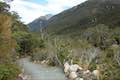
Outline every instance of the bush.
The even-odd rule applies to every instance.
[[[113,43],[113,39],[111,38],[112,34],[111,36],[112,33],[111,30],[108,26],[101,24],[100,24],[95,27],[91,27],[85,30],[85,31],[82,35],[84,39],[85,39],[89,42],[91,43],[96,47],[105,48],[109,46]]]
[[[17,65],[10,65],[12,64],[8,65],[0,64],[0,80],[16,80],[17,77],[20,72],[19,68],[17,67],[15,66]]]
[[[14,32],[13,36],[17,43],[16,51],[22,55],[28,55],[30,53],[31,53],[34,46],[32,36],[30,33],[21,31],[16,31],[18,32]],[[26,54],[25,54],[25,53],[26,53]]]
[[[61,66],[64,62],[64,61],[68,61],[66,60],[70,59],[71,49],[72,48],[70,40],[61,39],[57,38],[55,38],[49,46],[48,45],[49,51],[47,51],[51,53],[49,54],[50,62],[51,60],[54,64],[59,65]],[[51,52],[51,50],[52,50],[52,51]]]
[[[119,73],[120,69],[119,66],[120,68],[119,61],[120,63],[120,59],[118,55],[119,53],[120,55],[119,51],[120,53],[120,49],[119,46],[115,45],[114,45],[112,46],[111,46],[103,51],[101,55],[100,56],[100,60],[98,61],[100,61],[99,65],[100,65],[101,76],[101,80],[120,80],[120,76],[119,78],[120,74],[120,71]],[[117,58],[116,56],[117,54]]]
[[[35,60],[40,61],[48,59],[47,58],[47,51],[44,49],[39,49],[39,48],[35,50],[34,51],[31,55],[31,59],[34,61]]]

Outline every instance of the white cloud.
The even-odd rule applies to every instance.
[[[66,9],[67,8],[69,8],[81,3],[82,2],[87,1],[85,0],[47,0],[47,3],[43,5],[44,4],[35,3],[31,2],[28,0],[14,0],[14,1],[10,3],[11,7],[11,11],[15,11],[21,16],[23,21],[26,23],[28,23],[37,18],[46,14],[56,14]]]

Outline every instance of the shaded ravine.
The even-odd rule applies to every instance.
[[[57,67],[51,67],[45,66],[38,64],[33,63],[29,61],[29,58],[23,58],[19,60],[19,65],[24,69],[26,74],[30,75],[32,78],[31,80],[65,80],[65,76],[62,70],[63,69],[61,69]]]

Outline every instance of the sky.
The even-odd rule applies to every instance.
[[[59,13],[67,9],[77,5],[87,0],[16,0],[12,1],[11,3],[9,3],[11,7],[11,11],[16,11],[20,16],[22,21],[26,23],[28,23],[41,16],[43,16],[47,14],[52,14],[54,15]]]

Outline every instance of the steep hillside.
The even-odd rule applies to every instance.
[[[50,19],[48,21],[47,29],[48,33],[52,34],[61,35],[68,35],[72,36],[77,35],[81,32],[80,30],[85,28],[87,27],[94,26],[98,24],[104,24],[110,26],[120,26],[120,1],[118,0],[89,0],[79,5],[65,11],[59,14],[54,16]]]
[[[42,16],[36,19],[27,25],[29,25],[30,32],[31,31],[35,31],[36,32],[40,31],[40,28],[43,27],[44,28],[47,24],[48,19],[49,19],[53,16],[51,14],[47,14],[49,15]]]

